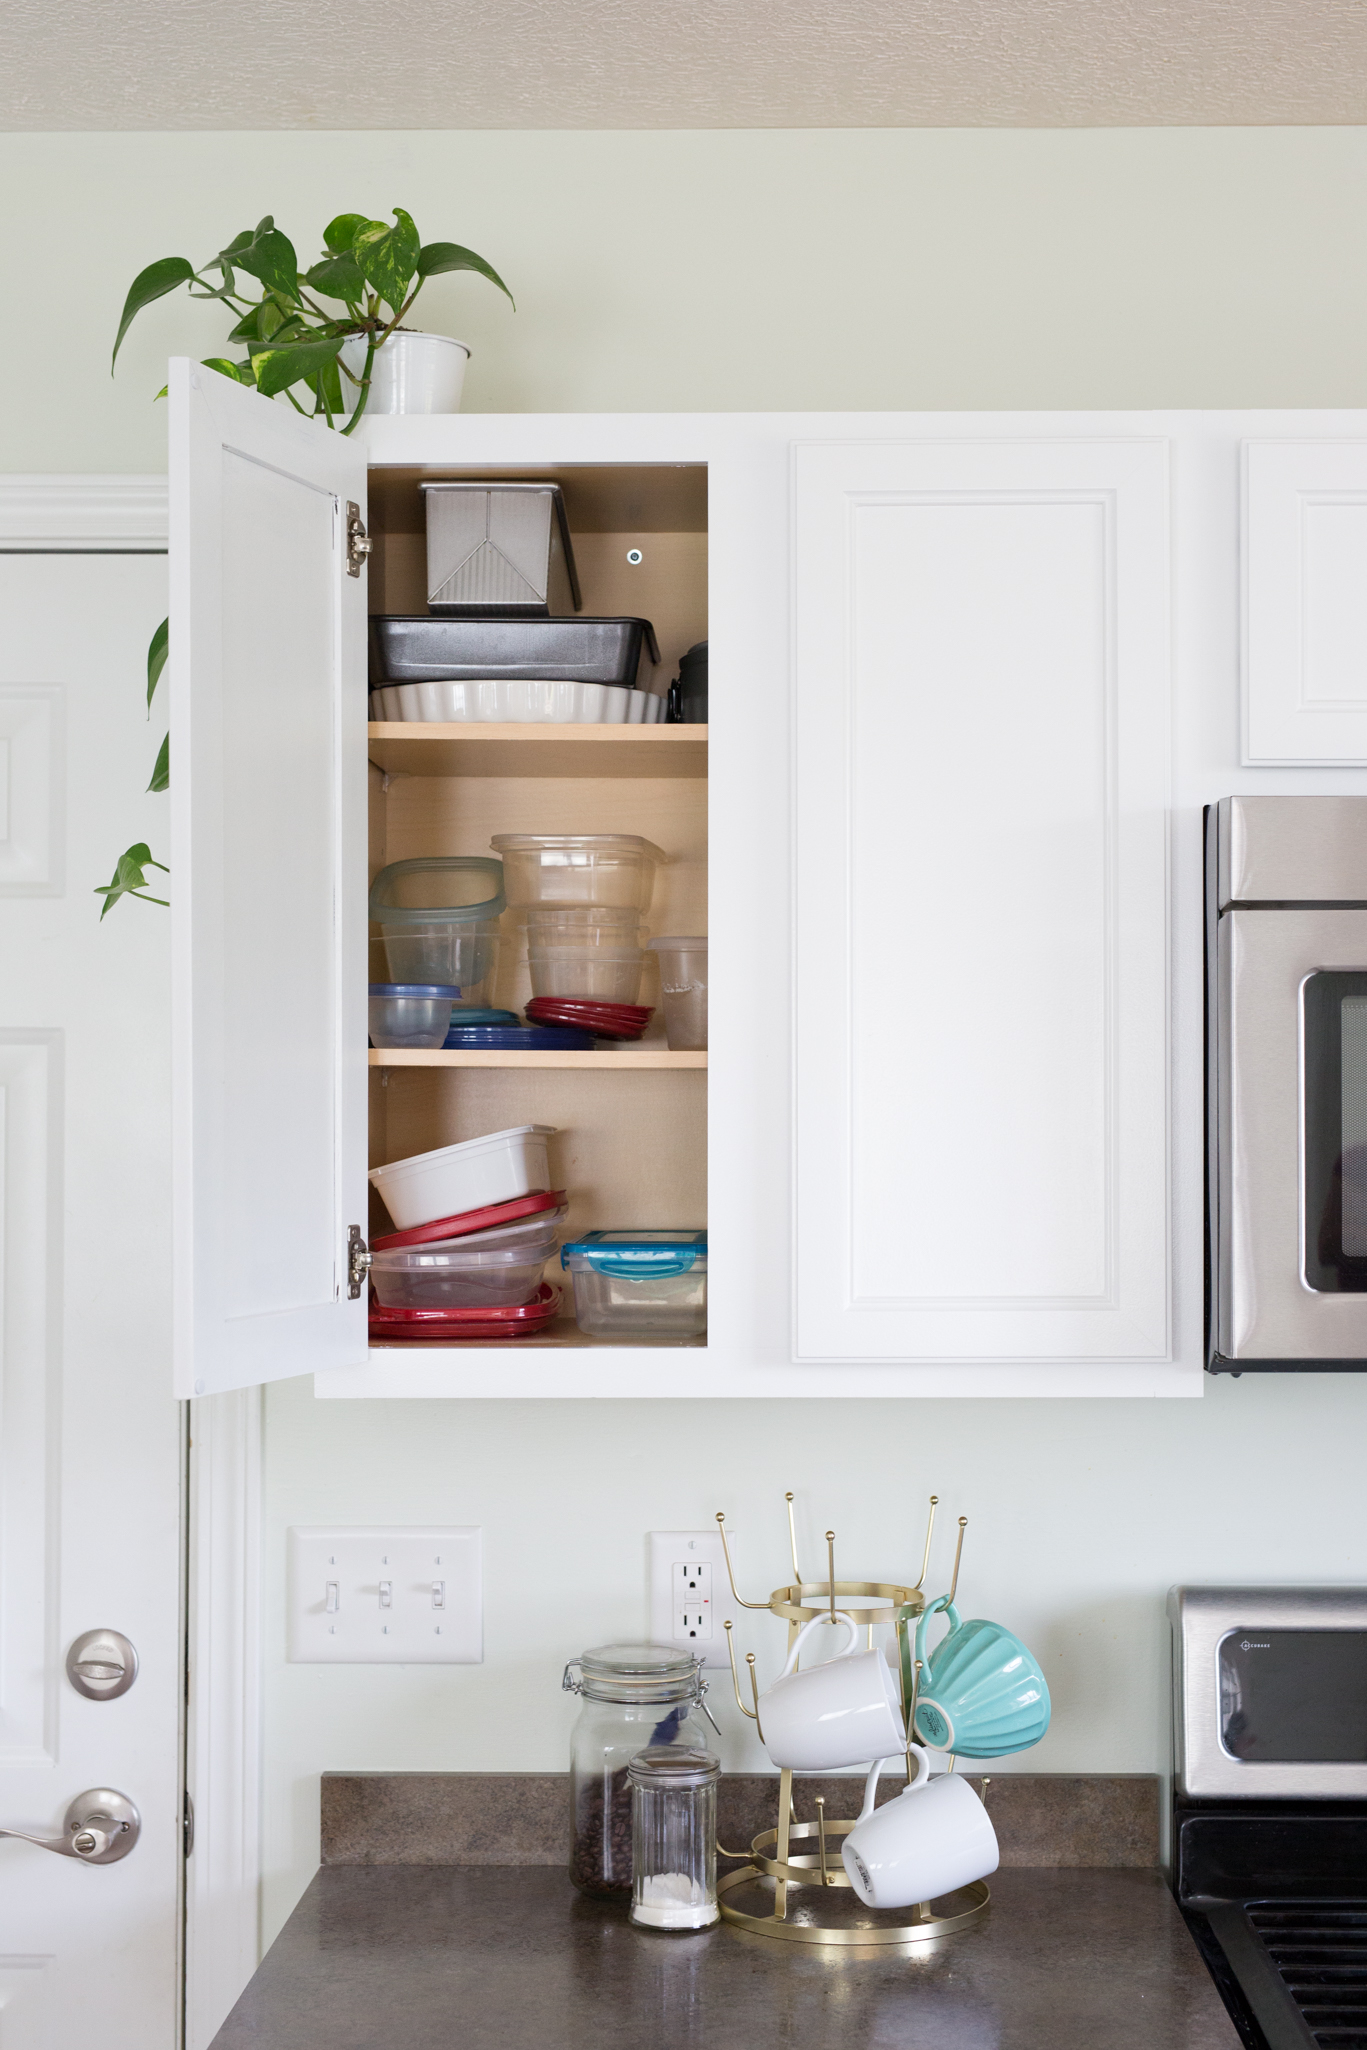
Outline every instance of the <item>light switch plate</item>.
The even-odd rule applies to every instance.
[[[649,1640],[690,1649],[710,1667],[727,1667],[729,1663],[723,1622],[736,1611],[720,1536],[715,1524],[711,1530],[648,1533]],[[734,1554],[736,1538],[728,1524],[727,1538]]]
[[[291,1527],[288,1533],[288,1660],[292,1662],[429,1664],[482,1662],[482,1530],[478,1527]]]

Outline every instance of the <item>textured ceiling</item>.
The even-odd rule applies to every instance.
[[[1367,7],[1362,0],[729,0],[357,0],[43,0],[6,0],[0,18],[0,128],[17,130],[670,128],[1354,124],[1367,120]]]

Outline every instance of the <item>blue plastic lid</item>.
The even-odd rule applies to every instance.
[[[705,1264],[707,1255],[707,1230],[668,1229],[636,1231],[595,1230],[564,1246],[561,1253],[562,1270],[574,1264],[618,1278],[645,1280],[668,1277],[688,1272],[700,1258]]]
[[[444,1043],[444,1050],[525,1050],[592,1051],[595,1045],[593,1034],[578,1028],[488,1024],[465,1025],[453,1022]]]
[[[461,992],[460,986],[428,984],[371,983],[369,987],[369,995],[373,998],[459,999]]]
[[[498,1008],[460,1006],[453,1008],[451,1023],[453,1027],[465,1027],[475,1025],[491,1025],[500,1024],[519,1025],[521,1021],[515,1012]]]

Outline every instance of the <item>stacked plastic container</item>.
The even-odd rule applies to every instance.
[[[613,1041],[638,1041],[653,1015],[653,1007],[638,1004],[647,935],[644,919],[649,909],[657,869],[669,858],[648,839],[624,834],[496,835],[491,843],[502,857],[508,901],[524,922],[532,993],[526,1016],[539,1024],[580,1027]]]
[[[547,1141],[556,1128],[527,1124],[373,1168],[369,1175],[398,1230],[375,1238],[372,1246],[370,1332],[383,1342],[502,1340],[541,1330],[559,1311],[558,1290],[542,1280],[545,1264],[553,1256],[568,1207],[564,1190],[551,1190]]]

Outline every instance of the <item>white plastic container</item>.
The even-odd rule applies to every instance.
[[[373,1253],[370,1275],[377,1299],[384,1306],[420,1309],[485,1306],[502,1307],[531,1302],[540,1287],[545,1263],[555,1251],[556,1235],[554,1228],[512,1243],[482,1243],[496,1234],[479,1234],[465,1240],[446,1241],[420,1247]]]
[[[396,1161],[370,1171],[369,1178],[384,1202],[397,1229],[403,1230],[551,1188],[546,1140],[558,1128],[535,1125],[524,1125]]]
[[[449,337],[414,331],[396,331],[377,349],[372,360],[370,393],[365,415],[454,413],[460,410],[464,376],[470,353],[468,346]],[[342,376],[343,397],[348,419],[355,410],[359,394],[356,382],[365,375],[366,339],[360,336],[344,341],[339,355],[352,377]]]
[[[708,944],[706,936],[680,937],[659,937],[648,943],[658,958],[662,1000],[668,1044],[671,1050],[706,1050],[708,1045]]]
[[[561,1264],[573,1277],[576,1324],[588,1335],[608,1338],[641,1337],[680,1341],[706,1334],[707,1232],[682,1230],[593,1231],[562,1248]]]
[[[503,859],[506,902],[511,906],[594,904],[612,907],[635,907],[643,916],[649,909],[657,866],[667,864],[669,856],[641,836],[614,834],[583,835],[498,834],[490,843]]]

